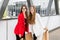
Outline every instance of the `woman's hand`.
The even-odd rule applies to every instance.
[[[47,31],[48,31],[48,30],[47,26],[46,28],[43,29]]]
[[[20,39],[21,38],[21,34],[19,34]]]
[[[24,39],[20,37],[22,37],[21,34],[19,34],[20,40],[22,40]]]

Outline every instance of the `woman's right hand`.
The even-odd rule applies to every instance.
[[[21,38],[21,34],[19,34],[20,39]]]

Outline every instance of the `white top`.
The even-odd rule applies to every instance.
[[[44,35],[43,34],[45,31],[43,25],[41,23],[40,17],[41,18],[39,14],[37,13],[36,12],[35,20],[35,24],[33,25],[29,24],[29,32],[35,33],[36,36]]]

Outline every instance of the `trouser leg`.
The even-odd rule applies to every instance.
[[[36,40],[37,38],[34,33],[33,35],[33,40]]]

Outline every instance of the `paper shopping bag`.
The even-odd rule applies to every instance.
[[[49,34],[47,30],[46,32],[44,32],[43,36],[43,40],[49,40]]]
[[[33,40],[32,35],[32,33],[29,33],[25,35],[25,39],[28,40]]]

